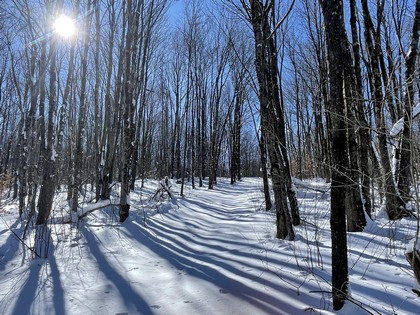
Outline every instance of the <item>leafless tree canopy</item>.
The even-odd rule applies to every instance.
[[[169,178],[179,180],[182,196],[186,186],[215,188],[219,176],[229,176],[233,185],[245,176],[261,176],[264,180],[265,208],[276,210],[277,238],[294,240],[294,226],[301,224],[293,178],[325,178],[332,186],[331,227],[336,233],[337,248],[343,249],[346,233],[362,231],[368,218],[383,204],[391,221],[412,215],[418,178],[417,166],[419,159],[419,77],[417,64],[420,24],[420,0],[360,1],[317,0],[287,1],[262,0],[184,1],[154,0],[63,0],[59,1],[3,0],[0,4],[0,168],[1,190],[8,186],[11,196],[18,199],[20,215],[26,215],[39,226],[47,225],[57,190],[66,191],[71,211],[77,213],[82,188],[95,190],[96,200],[109,199],[112,186],[120,182],[120,222],[124,221],[130,214],[130,191],[149,178]],[[74,20],[76,33],[68,38],[61,37],[54,28],[54,20],[63,13]],[[346,293],[344,274],[335,285],[343,284],[334,293],[338,310]],[[344,205],[345,213],[339,211],[336,205]]]

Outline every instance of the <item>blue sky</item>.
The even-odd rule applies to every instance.
[[[178,21],[182,19],[184,7],[185,7],[185,0],[173,0],[170,5],[169,8],[168,13],[169,21],[172,23],[176,24],[177,22]]]

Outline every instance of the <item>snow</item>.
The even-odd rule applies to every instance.
[[[400,118],[393,126],[391,129],[390,134],[391,137],[395,137],[403,130],[404,124],[404,118]],[[420,103],[413,108],[412,116],[414,120],[420,113]]]
[[[99,204],[81,204],[83,217],[77,227],[59,222],[50,225],[51,239],[50,256],[46,259],[31,259],[31,252],[15,237],[22,234],[25,223],[18,219],[16,202],[5,201],[0,208],[0,314],[191,314],[342,314],[417,314],[420,307],[420,300],[411,292],[414,276],[404,254],[415,232],[416,223],[413,218],[389,223],[382,216],[371,222],[363,233],[349,233],[349,266],[351,297],[340,312],[332,311],[331,290],[331,247],[329,223],[329,186],[321,180],[295,182],[303,224],[296,228],[296,240],[292,242],[275,239],[275,213],[263,211],[262,179],[247,178],[231,186],[228,179],[219,179],[214,191],[203,188],[187,189],[185,197],[169,198],[157,202],[150,199],[159,186],[157,181],[147,181],[141,190],[139,182],[131,194],[131,216],[122,224],[118,222],[117,195]],[[180,186],[172,182],[173,196],[179,196]],[[30,236],[25,242],[31,246]]]
[[[415,243],[415,238],[413,238],[407,245],[405,253],[408,254],[413,252]],[[416,250],[419,251],[420,249],[420,245],[417,240],[416,246]]]
[[[54,146],[52,146],[51,161],[52,161],[54,162],[58,156],[57,152],[56,151]]]

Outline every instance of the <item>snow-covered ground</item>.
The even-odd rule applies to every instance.
[[[3,202],[0,212],[0,314],[180,314],[184,315],[193,314],[333,314],[330,293],[331,256],[329,222],[329,200],[328,185],[320,181],[298,183],[298,193],[303,224],[295,229],[297,236],[294,242],[274,239],[274,213],[263,211],[262,183],[260,179],[245,178],[242,182],[231,186],[227,179],[220,179],[214,191],[204,188],[188,189],[184,197],[179,197],[179,186],[174,183],[172,190],[176,198],[159,203],[149,200],[159,183],[147,181],[144,189],[137,188],[131,195],[132,210],[129,219],[121,225],[118,221],[118,208],[111,205],[90,212],[82,220],[77,228],[66,222],[65,216],[58,215],[65,203],[56,202],[55,224],[50,225],[52,243],[49,259],[31,259],[31,252],[16,237],[22,234],[24,223],[18,219],[16,204]],[[351,297],[339,314],[420,314],[420,300],[411,290],[414,280],[413,274],[404,256],[407,245],[414,236],[416,223],[412,218],[389,223],[379,212],[376,222],[370,222],[364,233],[351,233],[348,238]],[[95,205],[84,205],[84,211],[94,209]],[[25,243],[31,246],[30,237]]]

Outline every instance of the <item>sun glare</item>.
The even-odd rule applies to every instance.
[[[59,16],[54,23],[54,32],[58,34],[60,36],[66,38],[73,36],[75,32],[75,25],[74,20],[64,15]]]

